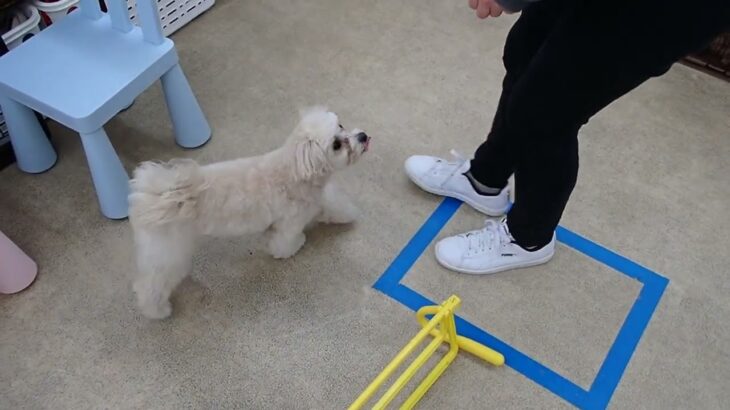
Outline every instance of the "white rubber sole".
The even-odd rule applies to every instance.
[[[509,209],[509,200],[504,208],[489,208],[474,202],[469,198],[458,193],[456,193],[429,188],[422,183],[416,178],[407,174],[410,180],[420,188],[425,191],[432,194],[444,197],[448,197],[457,199],[467,204],[479,212],[492,217],[497,217],[505,215]]]
[[[444,267],[450,270],[461,273],[473,275],[484,275],[497,273],[510,270],[532,267],[546,263],[551,260],[554,255],[554,251],[550,254],[538,259],[523,262],[510,265],[501,266],[482,270],[474,270],[456,267],[442,260],[438,256],[439,243],[437,243],[435,247],[435,256],[438,263]]]

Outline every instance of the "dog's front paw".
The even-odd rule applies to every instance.
[[[164,295],[146,280],[136,280],[133,285],[133,289],[137,296],[137,303],[143,315],[150,319],[163,319],[169,317],[172,312],[172,307],[168,298],[163,296]]]
[[[292,237],[281,235],[274,235],[270,240],[268,245],[271,256],[277,259],[283,259],[291,257],[299,251],[306,241],[306,236],[302,233],[300,233]]]
[[[340,224],[346,224],[354,222],[360,215],[360,211],[358,208],[338,186],[333,183],[330,183],[325,186],[321,202],[322,210],[317,219],[318,222]]]
[[[172,307],[170,301],[166,301],[158,304],[153,304],[141,305],[140,308],[144,316],[150,319],[158,320],[167,318],[171,315],[172,311]]]
[[[318,222],[333,224],[349,224],[354,222],[361,216],[361,211],[354,204],[346,203],[335,207],[331,206],[324,209],[318,219]]]

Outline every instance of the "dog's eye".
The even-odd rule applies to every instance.
[[[333,150],[337,151],[337,150],[341,149],[342,145],[342,144],[341,140],[337,139],[335,139],[332,145]]]
[[[342,130],[345,128],[340,124],[338,124],[341,131]]]

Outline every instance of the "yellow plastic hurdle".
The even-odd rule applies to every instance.
[[[371,409],[380,410],[386,408],[411,379],[436,351],[443,342],[449,343],[449,350],[446,354],[423,380],[405,401],[399,409],[412,409],[452,362],[460,348],[496,366],[502,366],[504,362],[504,356],[498,352],[470,339],[456,334],[454,314],[461,304],[460,298],[454,294],[439,306],[425,306],[417,311],[417,319],[422,327],[421,331],[412,339],[407,344],[359,396],[347,410],[354,410],[361,409],[381,387],[383,383],[391,377],[394,372],[424,339],[429,335],[434,338],[387,390]],[[426,315],[434,315],[431,319],[427,321]]]

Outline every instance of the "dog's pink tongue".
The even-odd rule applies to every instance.
[[[368,139],[364,144],[364,152],[367,152],[369,150],[370,140]]]

